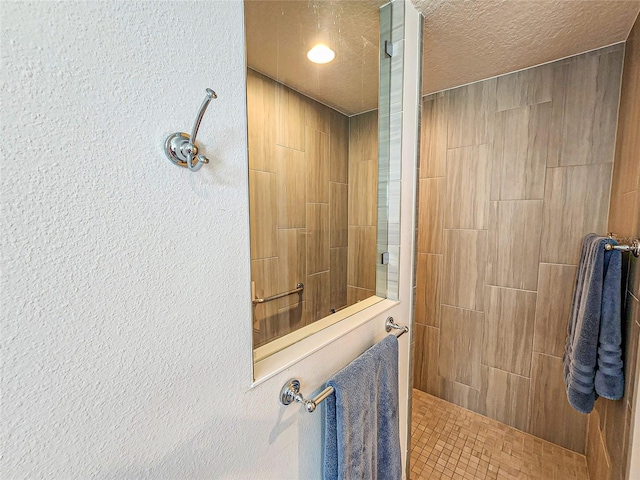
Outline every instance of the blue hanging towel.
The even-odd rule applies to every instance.
[[[575,285],[566,345],[563,360],[565,381],[569,403],[578,411],[585,414],[591,411],[598,396],[613,400],[622,398],[624,391],[624,381],[621,343],[621,252],[615,250],[605,251],[605,243],[616,243],[611,238],[590,234],[585,236]]]
[[[361,355],[334,376],[327,384],[333,387],[335,391],[326,401],[324,468],[324,480],[400,480],[402,476],[401,469],[401,457],[399,437],[398,394],[398,339],[393,335],[389,335]]]

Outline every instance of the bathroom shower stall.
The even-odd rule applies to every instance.
[[[386,222],[386,214],[378,218],[379,156],[378,135],[379,95],[388,96],[388,84],[379,89],[381,17],[390,25],[391,6],[381,10],[380,0],[361,2],[245,2],[247,53],[247,99],[253,325],[253,344],[256,349],[292,333],[314,331],[305,327],[313,325],[361,301],[375,296],[386,297],[386,291],[376,286],[377,254],[387,240],[378,237],[378,221]]]
[[[267,302],[253,304],[254,347],[259,347],[367,298],[375,295],[378,158],[378,109],[348,116],[263,75],[249,67],[247,75],[252,278],[253,298],[265,298],[294,289],[297,284],[303,283],[302,292]]]
[[[577,414],[566,403],[561,364],[580,238],[589,231],[635,238],[640,232],[640,27],[637,18],[640,2],[487,0],[481,2],[340,0],[215,2],[190,1],[73,2],[0,2],[2,131],[19,133],[25,141],[2,162],[2,412],[0,476],[8,478],[322,478],[323,404],[310,414],[300,404],[280,405],[281,389],[290,378],[299,378],[305,398],[317,397],[331,377],[384,337],[387,317],[410,328],[398,341],[400,443],[406,479],[485,478],[626,480],[640,478],[630,459],[639,457],[638,390],[640,319],[640,261],[627,253],[623,258],[623,338],[626,384],[622,401],[599,399],[590,415]],[[175,169],[162,150],[167,136],[190,125],[206,87],[216,92],[198,131],[197,146],[210,162]],[[319,42],[335,52],[330,62],[316,65],[306,57]],[[69,162],[80,143],[89,145],[91,162]],[[335,79],[338,67],[352,71],[351,81]],[[490,72],[499,60],[523,60]]]
[[[623,345],[626,380],[626,396],[617,402],[600,398],[590,416],[576,412],[567,402],[562,362],[582,237],[589,232],[637,237],[640,219],[638,152],[640,98],[638,89],[640,26],[637,20],[628,41],[535,67],[423,96],[422,107],[417,246],[417,278],[415,304],[414,388],[549,442],[529,446],[557,452],[557,460],[528,459],[540,466],[507,475],[525,474],[537,478],[584,478],[588,471],[592,480],[627,478],[640,325],[638,321],[638,260],[628,252],[623,258]],[[478,478],[522,464],[522,449],[515,460],[510,449],[529,441],[516,435],[493,450],[494,459],[508,450],[507,460],[492,465],[488,453],[483,471],[477,470]],[[430,455],[417,453],[411,458],[421,466],[414,478],[440,478],[436,464],[425,464]],[[567,457],[552,444],[586,456],[586,464],[564,464],[558,459]],[[420,395],[419,408],[446,409],[446,404]]]

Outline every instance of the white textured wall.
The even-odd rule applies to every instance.
[[[312,390],[383,334],[381,319],[376,319],[251,390],[251,329],[242,4],[238,1],[66,2],[2,3],[1,73],[2,129],[1,155],[2,355],[2,478],[321,478],[321,413],[309,415],[294,407],[279,407],[276,396],[287,377],[296,375]],[[160,150],[166,134],[190,128],[207,86],[219,92],[204,118],[199,139],[212,163],[195,174],[172,166]],[[408,319],[409,303],[388,311]],[[406,377],[406,339],[400,373]],[[402,212],[411,227],[412,212]]]

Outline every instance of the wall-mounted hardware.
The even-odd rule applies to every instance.
[[[393,57],[393,45],[390,40],[385,40],[384,44],[384,48],[385,54],[389,57]]]
[[[191,135],[181,132],[177,132],[170,135],[165,142],[165,152],[170,161],[178,166],[187,168],[194,172],[199,170],[203,164],[209,163],[208,158],[202,154],[198,154],[198,148],[196,142],[196,138],[201,121],[208,106],[211,100],[217,98],[216,93],[211,89],[206,89],[207,94],[201,106],[197,117],[192,129]]]
[[[298,283],[295,289],[285,292],[264,298],[255,298],[251,301],[254,305],[269,302],[275,300],[294,294],[301,294],[304,290],[304,283]],[[252,285],[252,289],[255,287]]]
[[[316,410],[317,405],[323,401],[334,392],[334,388],[330,386],[325,388],[319,395],[312,399],[305,399],[300,390],[300,383],[298,379],[291,379],[282,387],[280,394],[280,403],[285,406],[289,405],[295,401],[304,404],[307,411],[311,413]]]
[[[409,331],[409,327],[396,324],[393,318],[394,317],[388,317],[385,323],[385,330],[386,332],[390,332],[393,330],[399,330],[399,331],[396,335],[398,338]]]
[[[315,411],[318,405],[334,392],[334,388],[331,386],[324,388],[317,396],[312,399],[306,399],[300,391],[301,386],[299,379],[291,379],[285,383],[281,390],[279,398],[280,403],[286,406],[295,402],[302,403],[309,414]],[[399,325],[395,323],[393,317],[388,317],[385,323],[385,330],[390,333],[393,329],[399,331],[393,334],[398,338],[409,331],[408,326]]]
[[[613,233],[609,233],[608,237],[618,242],[618,246],[610,243],[605,244],[605,250],[609,251],[614,250],[618,250],[624,252],[630,252],[636,257],[640,257],[640,238],[628,239],[623,238],[619,238]]]

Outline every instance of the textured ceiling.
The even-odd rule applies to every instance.
[[[640,1],[552,0],[533,1],[523,0],[413,0],[414,5],[425,15],[424,36],[423,93],[431,93],[573,55],[615,43],[625,41],[640,8]]]
[[[247,0],[245,4],[245,24],[247,44],[247,62],[249,67],[348,115],[359,113],[377,108],[378,80],[379,7],[386,2],[378,0],[332,1],[321,0],[313,1],[263,1]],[[306,57],[308,50],[318,42],[323,42],[335,51],[337,57],[332,62],[322,65],[313,64]]]
[[[423,94],[431,93],[570,56],[625,40],[640,9],[640,1],[554,0],[412,0],[425,17],[423,79]],[[245,0],[245,20],[248,66],[348,115],[377,108],[378,84],[378,12],[383,0],[272,0]],[[314,65],[306,57],[307,51],[320,40],[336,51],[336,60],[326,65]]]

